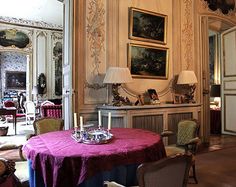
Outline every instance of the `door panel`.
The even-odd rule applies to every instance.
[[[222,65],[222,74],[221,93],[222,105],[221,109],[222,113],[222,133],[225,134],[229,134],[236,135],[236,122],[235,124],[236,118],[235,112],[236,106],[236,91],[235,87],[236,83],[236,33],[236,27],[234,27],[226,31],[221,34],[222,60],[221,59]]]
[[[65,0],[64,3],[64,42],[63,67],[63,107],[64,129],[68,129],[72,128],[72,95],[73,94],[72,87],[72,63],[72,32],[73,26],[72,28],[73,18],[73,10],[73,0]]]

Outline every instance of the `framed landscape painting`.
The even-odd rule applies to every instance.
[[[130,43],[128,46],[128,66],[133,77],[140,78],[148,78],[167,79],[168,77],[168,49],[166,48],[162,48],[154,46],[143,45],[135,44]]]
[[[167,16],[165,15],[160,14],[148,11],[135,8],[130,8],[129,17],[130,17],[129,22],[129,38],[143,41],[160,43],[165,44],[166,44],[166,34],[167,20]]]

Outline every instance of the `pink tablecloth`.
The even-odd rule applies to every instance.
[[[44,183],[48,186],[75,186],[81,183],[85,180],[99,172],[111,170],[112,168],[120,165],[135,164],[146,162],[155,161],[166,156],[166,155],[163,143],[159,135],[151,132],[139,129],[121,128],[115,128],[110,131],[114,135],[114,139],[110,143],[101,145],[89,145],[78,143],[70,137],[72,131],[67,131],[53,132],[41,135],[31,138],[23,148],[23,150],[26,154],[28,159],[32,160],[32,168],[42,173]]]

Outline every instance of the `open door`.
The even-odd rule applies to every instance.
[[[64,0],[64,42],[63,67],[63,110],[64,126],[65,130],[72,128],[72,93],[73,95],[72,86],[72,40],[73,20],[73,0]]]
[[[236,27],[234,27],[230,29],[221,33],[221,50],[222,48],[221,55],[222,59],[221,60],[222,75],[221,90],[222,108],[221,106],[222,116],[222,132],[223,134],[227,134],[236,135],[236,112],[235,114],[236,106],[236,54]]]

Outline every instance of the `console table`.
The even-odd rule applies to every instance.
[[[155,105],[131,106],[121,106],[119,107],[106,105],[104,106],[98,106],[97,109],[101,111],[102,125],[107,128],[108,117],[108,113],[111,112],[112,117],[111,121],[112,127],[138,128],[149,130],[157,133],[161,133],[164,129],[168,129],[177,132],[177,125],[180,120],[194,118],[200,121],[200,116],[201,104],[159,104]],[[176,137],[170,137],[168,143],[172,143],[176,141]]]

